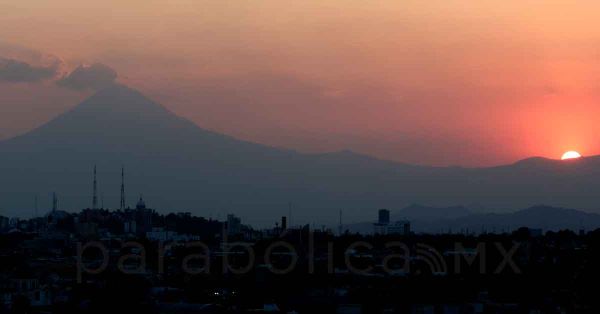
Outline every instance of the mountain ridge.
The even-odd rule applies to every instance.
[[[584,230],[589,231],[600,228],[600,214],[587,212],[569,208],[556,207],[544,205],[537,205],[511,212],[503,213],[480,213],[474,212],[458,214],[444,215],[424,217],[420,214],[409,216],[397,214],[408,211],[412,207],[426,208],[430,212],[439,212],[465,207],[457,206],[446,208],[438,208],[419,205],[412,205],[393,214],[393,220],[406,219],[411,221],[412,230],[418,233],[443,233],[447,232],[462,233],[468,232],[472,233],[489,232],[511,232],[523,227],[545,231],[556,231],[568,229],[574,231]],[[346,225],[348,231],[366,234],[371,234],[374,230],[372,221]]]
[[[52,192],[57,191],[66,210],[76,210],[91,205],[91,169],[98,164],[102,192],[110,204],[119,204],[120,166],[126,166],[128,199],[135,199],[143,193],[151,206],[163,210],[183,210],[206,216],[236,213],[246,220],[261,224],[271,224],[287,213],[289,202],[294,204],[294,216],[299,223],[337,221],[337,211],[342,207],[353,220],[371,217],[378,207],[398,208],[415,203],[424,203],[440,206],[477,203],[486,208],[509,210],[541,203],[550,203],[558,206],[597,209],[594,186],[600,185],[600,157],[586,157],[575,161],[561,162],[544,159],[526,159],[513,164],[486,168],[436,167],[399,163],[345,150],[318,154],[307,154],[288,149],[253,143],[204,129],[130,88],[118,85],[98,92],[67,112],[28,133],[0,142],[0,170],[4,174],[0,179],[0,208],[16,209],[11,214],[19,214],[18,208],[32,208],[34,195],[43,195],[47,205]]]

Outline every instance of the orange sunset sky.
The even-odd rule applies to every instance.
[[[488,1],[308,0],[215,0],[207,1],[104,0],[0,1],[0,57],[25,62],[34,66],[56,66],[60,77],[82,64],[103,63],[118,72],[118,81],[139,90],[182,116],[192,120],[202,127],[256,142],[308,152],[320,152],[348,149],[395,161],[432,165],[490,166],[533,156],[559,158],[564,151],[576,150],[585,155],[600,154],[600,3],[596,1],[564,1],[492,0]],[[94,91],[69,89],[56,84],[54,78],[32,82],[0,81],[0,139],[5,139],[32,129],[77,104]]]

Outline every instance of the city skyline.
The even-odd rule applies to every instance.
[[[600,196],[600,122],[600,1],[547,0],[0,0],[0,314],[94,314],[117,313],[163,314],[314,313],[359,314],[600,314]]]

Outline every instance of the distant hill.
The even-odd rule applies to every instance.
[[[126,166],[128,204],[132,205],[141,193],[149,205],[162,211],[181,210],[215,218],[224,218],[227,213],[236,213],[249,224],[271,225],[288,212],[288,203],[293,202],[293,223],[336,223],[339,209],[344,209],[344,218],[349,221],[367,221],[375,217],[377,208],[399,209],[415,203],[444,207],[460,204],[479,204],[488,209],[510,211],[542,203],[593,211],[600,207],[596,187],[600,185],[600,157],[589,157],[566,162],[537,158],[527,159],[511,165],[487,168],[431,167],[412,165],[382,160],[349,151],[320,154],[304,154],[291,150],[256,144],[206,130],[187,120],[178,116],[136,91],[124,86],[116,85],[100,91],[72,109],[27,134],[0,142],[0,215],[32,216],[35,195],[39,195],[40,211],[49,210],[51,192],[58,192],[61,209],[74,211],[91,205],[92,183],[91,174],[94,163],[98,165],[100,196],[108,208],[119,205],[120,166]],[[464,209],[456,208],[446,211],[448,218],[464,213]],[[407,215],[426,215],[416,208],[403,213]]]
[[[439,230],[444,227],[451,228],[455,231],[466,230],[477,232],[484,230],[490,231],[513,230],[519,227],[525,227],[556,231],[563,229],[568,229],[576,231],[580,229],[591,230],[600,228],[600,215],[571,209],[551,207],[547,206],[535,206],[512,213],[504,214],[475,214],[455,219],[438,221],[436,225],[429,225],[431,231]]]
[[[467,216],[472,214],[472,211],[463,206],[439,207],[432,207],[415,204],[413,204],[400,210],[392,213],[392,217],[399,219],[404,219],[424,221],[444,219],[452,219]]]
[[[588,230],[594,230],[600,228],[600,215],[572,209],[559,208],[547,206],[536,206],[510,213],[490,213],[484,214],[470,213],[462,207],[457,207],[464,215],[458,215],[451,217],[445,212],[450,208],[434,208],[414,205],[399,212],[409,212],[422,207],[427,212],[426,216],[420,215],[412,216],[411,220],[413,231],[418,232],[436,233],[443,232],[467,232],[471,233],[513,231],[521,227],[525,227],[550,231],[556,231],[566,229],[577,231],[581,229]],[[369,234],[373,232],[372,223],[365,222],[346,226],[349,231]],[[440,213],[436,218],[434,213]]]

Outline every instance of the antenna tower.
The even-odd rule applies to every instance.
[[[94,166],[93,181],[93,196],[92,205],[92,209],[97,209],[98,202],[97,193],[97,176],[96,165]]]
[[[122,167],[121,179],[121,190],[120,205],[120,209],[123,210],[125,209],[125,178],[124,167]]]

